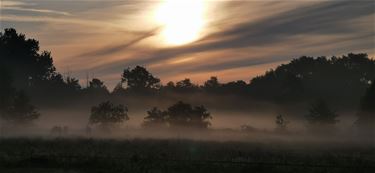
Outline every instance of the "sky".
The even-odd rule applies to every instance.
[[[82,84],[86,83],[86,76],[98,78],[105,81],[106,85],[112,88],[120,81],[122,71],[126,68],[138,65],[144,66],[164,83],[190,78],[195,83],[202,83],[211,76],[217,76],[222,83],[235,80],[243,80],[247,82],[252,78],[293,59],[302,56],[340,56],[351,52],[355,53],[366,52],[373,58],[375,54],[375,1],[355,0],[351,1],[335,0],[250,0],[246,1],[202,0],[171,0],[149,1],[123,0],[21,0],[17,1],[1,0],[0,11],[0,30],[11,27],[31,38],[39,40],[41,50],[51,51],[58,71],[65,75],[70,75],[80,79]]]

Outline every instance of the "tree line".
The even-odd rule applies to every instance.
[[[71,76],[65,77],[55,69],[50,51],[40,51],[38,40],[27,38],[12,28],[8,28],[0,33],[0,111],[2,119],[11,119],[19,121],[36,119],[40,116],[36,108],[31,102],[40,104],[54,102],[58,104],[84,98],[91,100],[110,100],[114,98],[123,98],[130,96],[164,97],[170,95],[177,95],[180,100],[191,94],[203,95],[208,97],[218,95],[233,95],[244,100],[248,98],[272,102],[279,104],[288,103],[297,103],[303,101],[311,101],[311,97],[322,99],[312,107],[323,111],[330,122],[337,122],[331,117],[337,117],[334,113],[324,107],[325,101],[350,103],[355,105],[359,102],[358,120],[356,123],[366,126],[371,126],[374,118],[375,96],[374,92],[375,74],[375,60],[362,53],[356,54],[351,53],[340,57],[310,57],[304,56],[293,60],[252,79],[248,82],[241,80],[221,83],[218,78],[213,76],[201,85],[195,84],[188,78],[175,82],[169,82],[165,85],[161,84],[160,79],[149,72],[145,67],[139,66],[125,68],[117,86],[110,92],[103,81],[97,78],[91,79],[86,87],[81,86],[78,79]],[[155,108],[149,111],[144,126],[149,126],[149,122],[160,122],[158,126],[172,126],[176,124],[185,124],[189,121],[198,127],[207,127],[210,123],[206,120],[211,117],[204,107],[194,107],[178,101],[174,106],[189,113],[184,114],[176,112],[173,108],[165,110]],[[126,111],[125,107],[115,107],[119,115]],[[104,102],[98,109],[103,106],[109,108],[115,106],[108,102]],[[318,117],[321,113],[313,113],[310,115]],[[94,118],[91,122],[97,122]]]

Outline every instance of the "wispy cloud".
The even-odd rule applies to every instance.
[[[5,13],[4,10],[20,11],[25,12],[39,13],[48,14],[62,15],[69,16],[71,15],[71,13],[63,11],[47,9],[39,8],[33,8],[33,4],[34,5],[31,1],[24,1],[26,2],[20,1],[2,1],[0,7],[0,8],[3,12],[1,13]]]
[[[197,43],[181,47],[155,50],[149,57],[136,58],[132,60],[119,64],[120,63],[109,64],[108,67],[101,67],[111,69],[120,69],[125,65],[144,64],[144,65],[157,63],[169,59],[189,54],[195,54],[201,52],[214,51],[226,49],[234,49],[257,46],[265,46],[270,48],[276,43],[284,44],[293,43],[289,40],[301,40],[298,44],[296,41],[295,48],[304,43],[306,47],[318,48],[330,44],[337,44],[346,40],[355,40],[359,41],[351,43],[353,49],[344,51],[354,51],[365,45],[355,45],[359,42],[363,42],[369,46],[373,46],[375,33],[373,28],[369,28],[357,27],[356,19],[363,17],[368,17],[367,21],[371,24],[371,20],[374,16],[374,3],[369,1],[361,2],[335,1],[333,2],[323,2],[313,5],[284,12],[265,18],[261,20],[242,23],[228,30],[220,31],[203,38]],[[208,70],[216,70],[256,65],[269,62],[290,59],[290,54],[287,56],[283,55],[269,55],[276,57],[268,59],[264,57],[254,60],[247,58],[241,60],[231,61],[221,64],[203,66]],[[311,41],[314,37],[321,37],[318,44]],[[334,39],[328,36],[342,36]],[[110,51],[106,53],[114,53]],[[325,54],[325,51],[320,54]],[[283,59],[278,58],[283,56]]]
[[[45,9],[33,9],[29,8],[13,7],[1,7],[2,10],[9,10],[22,11],[31,12],[42,13],[53,14],[69,16],[71,15],[70,13],[62,11],[58,11]]]
[[[128,42],[118,45],[105,47],[101,49],[83,53],[75,56],[73,58],[87,57],[100,56],[105,56],[110,54],[114,54],[120,51],[123,51],[132,46],[148,38],[155,36],[160,29],[161,28],[157,27],[156,28],[149,30],[151,31],[141,32],[136,32],[137,36],[135,39],[131,40]]]
[[[159,33],[159,27],[145,18],[148,14],[142,13],[151,2],[119,1],[112,4],[108,4],[101,1],[89,2],[48,2],[36,1],[31,6],[32,0],[26,4],[12,2],[5,6],[9,10],[22,11],[41,14],[36,16],[19,15],[12,13],[3,13],[0,17],[0,21],[16,22],[42,23],[47,24],[39,30],[49,34],[37,39],[48,43],[52,36],[67,38],[57,45],[49,47],[58,61],[57,66],[61,67],[71,65],[80,76],[84,75],[88,71],[95,73],[98,77],[102,76],[110,83],[115,83],[113,76],[120,73],[126,66],[144,65],[149,67],[152,72],[167,80],[182,76],[194,75],[194,77],[214,74],[227,75],[222,78],[231,79],[234,71],[242,71],[236,77],[247,79],[256,72],[265,71],[276,63],[284,62],[302,55],[338,55],[353,52],[365,51],[374,56],[375,38],[375,2],[371,1],[274,1],[226,1],[214,2],[215,10],[210,12],[210,22],[204,36],[194,43],[176,47],[163,47],[148,41]],[[81,33],[92,33],[84,39]]]

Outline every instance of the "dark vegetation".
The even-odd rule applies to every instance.
[[[175,83],[171,81],[164,85],[160,84],[160,79],[152,75],[146,68],[139,66],[132,68],[126,67],[118,84],[111,93],[102,80],[95,78],[88,82],[87,87],[82,87],[76,78],[69,76],[65,77],[56,71],[50,52],[39,50],[39,44],[37,40],[27,38],[22,34],[18,34],[15,29],[9,28],[0,34],[1,97],[0,101],[1,118],[16,121],[31,121],[39,116],[36,107],[66,106],[66,103],[74,105],[87,105],[86,107],[99,104],[105,100],[128,105],[137,108],[141,107],[140,99],[147,108],[147,101],[164,103],[173,104],[181,100],[218,109],[251,109],[252,106],[261,109],[258,104],[264,102],[288,108],[293,104],[293,109],[305,109],[306,105],[317,100],[322,100],[318,103],[314,103],[307,118],[310,124],[335,124],[337,115],[326,103],[337,109],[345,109],[358,110],[358,125],[370,126],[373,122],[374,89],[375,69],[375,60],[368,58],[367,54],[350,54],[339,57],[300,57],[267,72],[263,75],[253,78],[248,83],[244,81],[236,81],[225,83],[220,83],[217,77],[212,77],[202,85],[193,84],[188,78]],[[184,124],[189,120],[189,124],[206,128],[210,124],[205,120],[209,118],[204,107],[193,107],[189,105],[175,104],[189,113],[183,119],[179,118],[181,113],[172,112],[173,110],[162,111],[157,108],[149,113],[145,127],[156,119],[172,126],[177,123]],[[202,123],[191,123],[197,119]],[[154,105],[155,106],[165,107],[165,104]],[[268,109],[267,105],[262,109]],[[221,100],[214,102],[210,100]],[[369,121],[370,125],[365,125]]]
[[[267,71],[265,75],[252,79],[249,86],[249,92],[254,96],[261,99],[274,99],[278,101],[288,101],[305,100],[309,98],[321,98],[329,101],[330,102],[338,102],[342,104],[351,104],[356,105],[360,97],[369,86],[369,82],[375,78],[375,61],[368,58],[366,54],[350,54],[340,57],[330,57],[332,58],[320,57],[314,58],[305,56],[291,61],[290,63],[281,65],[274,70]],[[350,102],[349,100],[354,100],[354,102]]]
[[[35,107],[31,105],[29,97],[22,90],[18,90],[12,86],[12,79],[10,74],[7,70],[6,72],[5,67],[0,69],[0,82],[1,80],[0,87],[1,91],[0,96],[0,118],[9,122],[13,125],[25,125],[29,123],[33,120],[38,118],[40,114],[37,111]]]
[[[76,98],[82,99],[86,97],[95,98],[99,101],[102,97],[111,98],[133,95],[145,95],[149,97],[158,97],[162,98],[166,96],[182,98],[186,95],[197,93],[211,96],[220,95],[232,95],[278,103],[302,101],[309,101],[319,98],[336,102],[343,106],[357,102],[370,85],[370,81],[375,79],[375,61],[368,58],[367,54],[350,54],[339,57],[300,57],[267,72],[263,75],[254,78],[249,81],[234,81],[226,83],[220,83],[217,77],[212,77],[202,85],[193,84],[188,78],[175,82],[169,82],[165,85],[160,84],[160,79],[154,76],[143,67],[139,66],[132,68],[126,67],[119,81],[118,85],[111,93],[100,79],[92,79],[87,87],[82,87],[76,78],[69,76],[65,77],[57,72],[50,53],[45,51],[40,52],[38,41],[26,38],[24,34],[19,34],[13,29],[6,29],[1,35],[0,51],[2,71],[6,70],[12,75],[13,86],[26,92],[39,104],[45,104],[52,101],[57,103]],[[42,95],[43,92],[43,97],[36,97]]]
[[[123,105],[115,105],[109,101],[101,103],[97,106],[92,107],[91,112],[90,120],[90,124],[97,125],[99,125],[101,129],[106,130],[108,130],[115,125],[115,124],[125,122],[123,121],[129,120],[129,118],[127,114],[128,108]]]
[[[190,104],[184,103],[180,101],[173,105],[169,107],[166,111],[160,110],[155,107],[151,110],[147,111],[148,115],[145,119],[146,120],[143,125],[144,127],[151,128],[155,127],[160,128],[192,128],[190,127],[197,128],[208,128],[210,124],[209,119],[213,118],[204,106],[198,106],[192,107]]]
[[[307,115],[307,119],[310,124],[310,128],[314,128],[316,131],[316,128],[319,128],[321,131],[326,133],[327,131],[327,127],[335,125],[338,121],[336,118],[338,117],[338,115],[335,111],[330,109],[328,105],[322,100],[318,100],[314,103],[313,103],[309,109],[309,114]]]
[[[375,129],[374,131],[375,125],[375,80],[373,80],[370,87],[369,87],[364,95],[361,100],[360,109],[358,115],[357,125],[359,126],[362,131],[366,133],[370,133],[371,137],[375,135]]]
[[[4,139],[0,144],[0,168],[4,173],[17,172],[45,172],[51,173],[66,172],[115,173],[124,172],[157,173],[161,172],[184,173],[228,172],[235,173],[239,172],[278,173],[300,172],[311,173],[370,173],[375,171],[374,146],[364,147],[339,143],[317,145],[316,143],[279,143],[275,145],[268,143],[215,142],[192,141],[186,140],[127,140],[123,141],[115,140],[71,139],[57,139],[53,140],[39,139]]]

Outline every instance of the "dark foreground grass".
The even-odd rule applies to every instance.
[[[352,145],[341,143],[307,143],[265,142],[261,143],[241,142],[215,142],[184,140],[147,140],[141,139],[125,140],[73,139],[45,139],[9,138],[0,140],[0,173],[18,173],[22,172],[33,173],[90,173],[134,173],[138,172],[151,173],[219,173],[223,172],[232,173],[241,172],[270,173],[274,172],[281,173],[285,172],[308,173],[369,173],[375,172],[375,147],[370,145]]]

